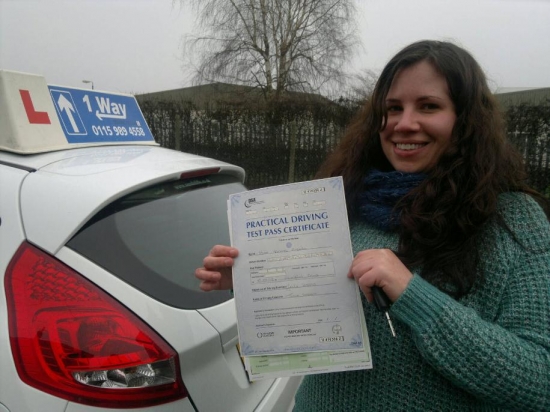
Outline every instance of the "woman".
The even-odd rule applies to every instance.
[[[448,42],[421,41],[404,48],[384,68],[371,98],[347,130],[343,140],[322,166],[317,177],[343,175],[351,224],[352,241],[356,255],[347,276],[354,278],[367,299],[363,301],[373,360],[373,370],[312,375],[306,376],[296,396],[296,411],[450,411],[485,410],[550,411],[550,227],[545,211],[547,201],[527,186],[520,156],[507,144],[501,115],[479,66],[468,52]],[[225,246],[215,246],[196,273],[204,290],[231,288],[231,266],[239,251]],[[372,286],[380,286],[393,303],[390,312],[398,338],[392,337],[385,319],[370,305]]]

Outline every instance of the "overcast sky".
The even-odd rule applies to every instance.
[[[193,31],[195,19],[190,9],[171,4],[173,0],[0,0],[0,69],[13,70],[44,75],[48,83],[73,87],[90,87],[81,80],[92,80],[97,90],[140,93],[172,89],[191,85],[190,79],[183,69],[181,41],[184,34]],[[363,51],[356,55],[353,67],[380,70],[390,57],[407,44],[422,39],[452,40],[470,51],[478,60],[487,73],[493,87],[550,87],[550,0],[358,0],[360,37],[363,43]]]

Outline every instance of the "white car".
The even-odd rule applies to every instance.
[[[0,273],[1,279],[0,306],[0,412],[75,412],[119,410],[160,411],[288,411],[300,379],[296,377],[249,382],[239,353],[234,302],[229,292],[200,292],[194,272],[214,243],[228,243],[226,201],[230,193],[243,191],[244,171],[238,167],[214,160],[157,147],[132,96],[47,85],[43,77],[0,70]]]

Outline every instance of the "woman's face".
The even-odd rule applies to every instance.
[[[428,61],[421,61],[409,67],[400,70],[394,78],[386,98],[386,104],[388,117],[386,126],[380,133],[381,145],[385,155],[395,170],[405,172],[423,172],[434,166],[444,151],[450,143],[451,136],[456,117],[454,105],[450,98],[446,80]]]

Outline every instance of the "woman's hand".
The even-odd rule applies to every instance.
[[[232,247],[221,245],[216,245],[211,250],[209,254],[204,258],[203,263],[204,267],[198,268],[195,271],[195,275],[201,282],[199,286],[201,290],[205,291],[220,290],[228,290],[232,288],[232,267],[234,263],[234,258],[238,256],[238,250]]]
[[[371,289],[374,286],[381,287],[388,297],[392,302],[398,299],[408,285],[413,276],[407,268],[391,250],[387,249],[370,249],[359,252],[352,262],[348,275],[349,278],[354,278],[370,303],[373,299]]]

